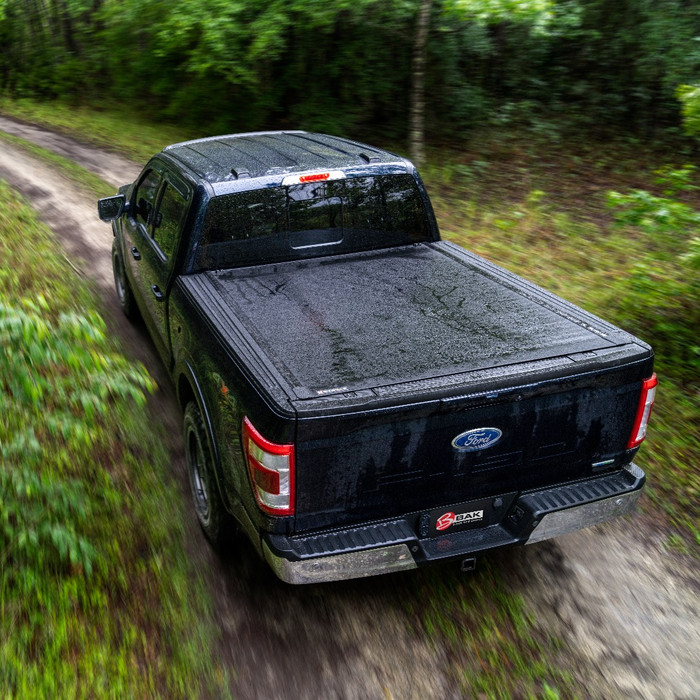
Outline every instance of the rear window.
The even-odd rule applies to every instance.
[[[431,233],[422,199],[416,183],[411,175],[387,175],[301,184],[250,191],[215,197],[210,201],[195,260],[198,269],[216,269],[350,252],[368,250],[431,240]]]

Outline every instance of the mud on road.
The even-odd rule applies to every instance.
[[[220,629],[220,648],[225,665],[231,669],[232,693],[235,698],[443,699],[460,697],[446,650],[425,638],[403,604],[405,595],[414,595],[421,571],[342,583],[293,588],[277,581],[244,543],[237,543],[228,556],[218,557],[207,547],[189,507],[183,515],[188,524],[189,548],[211,589]],[[669,552],[643,513],[625,521],[612,523],[528,547],[498,552],[491,556],[513,592],[521,595],[540,626],[557,636],[566,646],[570,670],[594,698],[700,698],[700,592],[697,560]],[[112,291],[110,227],[97,220],[95,202],[45,163],[6,143],[0,143],[0,176],[21,192],[56,234],[79,271],[93,281],[104,301],[107,325],[122,337],[133,356],[144,362],[161,387],[154,398],[168,437],[174,470],[189,503],[179,430],[181,416],[164,370],[143,328],[123,320]],[[115,186],[133,180],[140,167],[111,153],[41,129],[0,117],[0,130],[23,137],[79,163]],[[442,566],[445,577],[459,575],[453,567]]]

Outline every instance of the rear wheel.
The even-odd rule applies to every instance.
[[[127,318],[132,319],[136,316],[137,311],[136,304],[133,294],[125,273],[125,269],[117,243],[115,238],[112,248],[112,263],[115,288],[120,306],[123,312]]]
[[[189,402],[185,410],[183,427],[187,467],[195,511],[200,524],[207,538],[216,546],[220,546],[228,529],[228,517],[220,497],[215,476],[213,459],[201,413],[195,402]]]

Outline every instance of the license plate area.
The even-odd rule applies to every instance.
[[[492,498],[486,498],[434,509],[428,513],[429,529],[428,537],[434,537],[459,531],[487,526],[492,523]]]

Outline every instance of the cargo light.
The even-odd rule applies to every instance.
[[[627,445],[627,449],[633,449],[639,446],[646,436],[647,428],[655,397],[656,389],[658,382],[656,374],[653,374],[652,377],[643,381],[637,412],[633,428]]]
[[[300,175],[290,175],[283,178],[282,185],[287,186],[332,180],[341,180],[346,178],[345,172],[340,171],[329,171],[325,172],[308,173]]]
[[[272,515],[292,515],[294,511],[294,445],[273,443],[267,440],[257,431],[248,418],[244,416],[242,429],[243,441],[243,449],[254,494],[259,507],[265,512]]]
[[[330,177],[330,173],[318,173],[320,174],[315,174],[303,176],[299,176],[299,182],[302,183],[321,181],[328,180]]]

